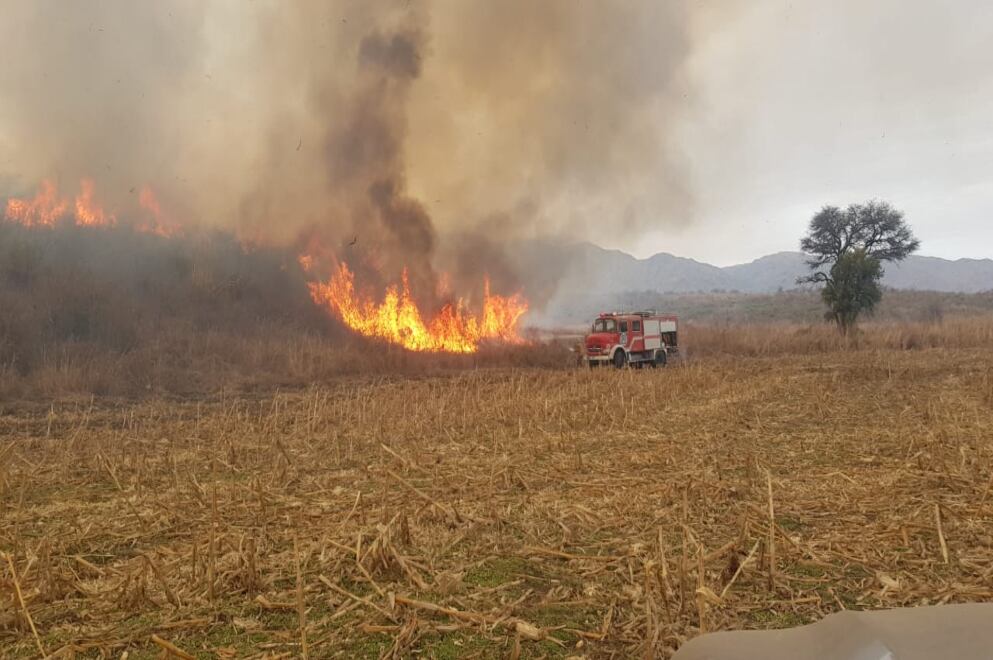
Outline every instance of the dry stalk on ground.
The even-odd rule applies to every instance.
[[[811,621],[837,609],[983,600],[993,597],[990,483],[993,452],[992,352],[988,349],[872,350],[802,356],[690,362],[681,368],[634,371],[493,370],[417,379],[357,379],[268,396],[129,402],[110,401],[5,404],[0,414],[0,545],[12,558],[0,573],[0,646],[12,657],[33,657],[42,646],[53,657],[168,653],[210,657],[421,657],[665,656],[701,630],[778,627]]]

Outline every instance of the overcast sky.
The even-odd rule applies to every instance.
[[[794,250],[810,216],[824,204],[843,205],[878,196],[903,210],[922,243],[920,254],[948,257],[993,258],[993,3],[977,0],[945,2],[873,1],[814,2],[767,0],[752,3],[697,44],[689,66],[697,96],[679,139],[692,168],[693,220],[682,231],[668,228],[650,235],[633,252],[642,257],[661,250],[726,266],[780,250]]]

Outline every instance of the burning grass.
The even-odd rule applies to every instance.
[[[528,306],[521,296],[500,296],[484,285],[481,301],[461,300],[442,305],[436,316],[418,308],[405,279],[402,289],[391,288],[382,303],[356,291],[346,265],[324,285],[299,265],[293,249],[258,246],[248,248],[232,235],[221,232],[184,233],[170,237],[157,231],[134,231],[126,225],[99,228],[61,221],[45,228],[0,222],[0,397],[94,394],[136,397],[165,392],[184,395],[241,387],[254,389],[304,383],[356,373],[428,371],[453,365],[461,367],[498,363],[507,367],[527,349],[518,325]],[[549,353],[562,357],[562,351],[535,351],[524,364],[550,365]],[[409,359],[401,346],[433,355]],[[463,353],[462,361],[440,353]],[[155,210],[153,196],[146,201]]]
[[[0,418],[0,547],[11,559],[0,563],[0,643],[12,657],[81,653],[148,657],[164,648],[193,657],[501,657],[630,656],[652,650],[663,656],[703,630],[780,627],[811,621],[840,608],[875,608],[990,599],[993,543],[988,522],[993,511],[993,353],[989,349],[869,350],[693,362],[675,370],[491,370],[417,378],[361,378],[276,395],[118,404],[99,400],[80,405],[8,405]]]
[[[388,286],[381,302],[356,288],[354,273],[314,234],[307,239],[308,248],[291,260],[293,250],[258,236],[253,241],[231,234],[199,230],[187,236],[183,226],[165,214],[152,188],[143,185],[138,200],[141,211],[128,223],[130,231],[117,231],[117,217],[98,204],[93,179],[83,178],[73,209],[51,180],[45,180],[34,199],[8,198],[3,218],[10,226],[0,228],[0,303],[9,286],[39,306],[34,285],[44,266],[57,271],[66,269],[62,263],[43,264],[45,252],[58,252],[58,243],[74,235],[96,243],[117,267],[115,282],[104,282],[98,296],[105,297],[116,288],[129,288],[137,278],[148,288],[149,281],[170,279],[176,288],[198,288],[200,276],[194,268],[183,278],[184,265],[193,266],[188,251],[197,244],[201,269],[230,272],[232,263],[223,253],[223,243],[239,243],[242,261],[252,261],[251,253],[264,248],[270,258],[282,256],[277,278],[287,284],[303,275],[313,303],[328,312],[354,333],[416,351],[475,354],[484,342],[522,343],[518,325],[529,306],[522,292],[507,296],[491,293],[489,277],[484,275],[480,312],[473,311],[468,301],[446,289],[447,275],[437,280],[434,292],[444,299],[432,317],[420,308],[410,285],[407,267],[402,268],[400,285]],[[84,263],[103,261],[80,244],[72,256],[74,261],[82,261],[84,279],[91,268],[107,270],[107,263]],[[84,301],[77,311],[86,319],[69,330],[72,338],[89,335],[90,301]],[[279,299],[260,306],[266,316],[286,310]],[[137,243],[145,254],[136,251],[133,233],[149,234],[161,240]],[[158,271],[147,262],[161,262],[163,256],[174,260],[166,272]],[[3,361],[8,330],[0,324],[0,365]],[[289,287],[282,292],[286,298],[295,298]],[[107,246],[116,243],[121,250],[116,253]],[[318,274],[331,272],[326,282]],[[141,306],[139,301],[129,300],[125,304]],[[225,301],[217,299],[214,305],[223,306]]]
[[[446,304],[434,318],[426,322],[411,293],[406,270],[402,277],[402,288],[389,287],[383,301],[378,304],[370,299],[364,299],[355,292],[354,276],[345,263],[341,263],[328,282],[310,282],[308,286],[315,303],[330,310],[351,330],[363,336],[376,338],[412,351],[459,353],[477,353],[481,341],[498,341],[510,344],[519,344],[524,342],[518,333],[518,323],[529,307],[521,295],[505,297],[491,294],[489,281],[485,279],[482,313],[479,317],[466,311],[463,299]]]

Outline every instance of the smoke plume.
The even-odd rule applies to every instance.
[[[509,241],[538,236],[634,243],[643,231],[687,218],[692,208],[673,134],[691,91],[683,73],[695,30],[691,4],[642,0],[612,4],[564,0],[480,2],[446,0],[395,2],[355,0],[278,2],[148,3],[114,0],[86,2],[0,0],[0,40],[7,54],[0,66],[0,194],[24,194],[48,176],[69,189],[88,176],[109,207],[134,209],[141,184],[154,185],[163,204],[192,222],[229,229],[248,239],[320,250],[346,260],[361,275],[392,281],[405,266],[417,291],[437,292],[437,267],[452,269],[457,289],[489,269],[497,286],[517,286],[527,278],[503,264],[500,251]]]

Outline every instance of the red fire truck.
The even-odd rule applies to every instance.
[[[591,333],[585,337],[583,348],[585,361],[591,367],[601,364],[611,364],[621,369],[629,364],[637,366],[665,366],[671,358],[678,356],[678,320],[676,316],[659,314],[653,311],[621,313],[601,313],[593,323]]]

